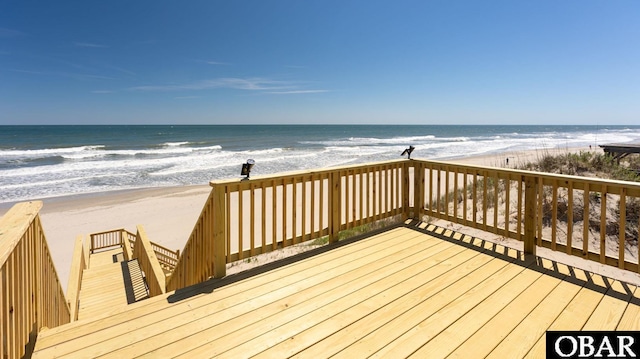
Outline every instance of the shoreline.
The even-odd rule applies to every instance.
[[[182,250],[200,214],[211,188],[208,184],[198,185],[142,188],[44,198],[40,217],[58,275],[65,291],[68,278],[75,239],[78,235],[82,235],[123,228],[135,233],[137,225],[142,225],[149,236],[150,240],[168,248]],[[590,150],[586,148],[553,148],[546,149],[519,151],[510,151],[486,155],[443,160],[473,165],[508,168],[513,168],[537,159],[546,154],[559,154]],[[2,203],[0,207],[0,217],[10,209],[13,203]],[[602,151],[598,148],[591,151]]]

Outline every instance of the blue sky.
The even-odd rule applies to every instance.
[[[640,124],[640,0],[443,1],[131,1],[57,1],[3,0],[0,4],[0,124],[265,124],[269,123],[448,124]]]

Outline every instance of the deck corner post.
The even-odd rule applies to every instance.
[[[212,228],[211,237],[209,240],[213,248],[213,260],[214,278],[221,278],[226,276],[226,239],[227,235],[226,220],[227,213],[225,197],[225,191],[223,186],[212,185],[212,189],[211,198],[213,207],[212,214]]]
[[[537,201],[537,182],[536,177],[529,175],[525,175],[524,178],[525,185],[524,214],[524,253],[530,255],[536,255],[536,219],[537,207],[536,209]]]

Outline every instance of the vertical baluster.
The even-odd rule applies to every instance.
[[[505,227],[504,225],[505,232],[505,236],[509,237],[510,225],[510,201],[511,183],[511,179],[510,174],[507,174],[506,178],[505,179],[505,186],[504,184],[505,190]]]
[[[298,192],[297,188],[298,188],[297,178],[294,176],[292,179],[292,244],[297,244],[297,237],[298,239],[297,233],[298,225],[297,227],[298,219],[298,207],[297,209]]]
[[[607,212],[607,186],[603,184],[602,186],[601,201],[600,231],[600,262],[604,264],[606,261],[606,234]]]
[[[522,201],[523,193],[523,184],[524,178],[521,176],[518,181],[518,196],[517,201],[518,205],[517,216],[517,232],[518,236],[517,239],[521,241],[523,240],[522,223],[524,219],[523,212],[523,199]],[[475,223],[475,217],[474,220]],[[475,189],[474,192],[475,194]],[[475,204],[474,207],[475,209]]]
[[[487,190],[488,184],[488,173],[485,169],[482,173],[483,175],[483,195],[482,199],[483,205],[483,214],[482,212],[483,221],[482,219],[483,228],[486,232],[487,228],[487,217],[488,205],[487,196],[488,188]]]
[[[493,225],[494,233],[498,233],[498,214],[499,198],[498,193],[499,195],[499,180],[500,182],[499,176],[497,172],[494,172],[495,175],[494,180],[494,197],[493,201],[494,201]]]
[[[277,202],[277,185],[275,179],[271,183],[271,191],[272,197],[271,195],[272,218],[272,250],[276,250],[278,245],[277,234],[277,218],[278,214],[277,207],[278,209]]]
[[[571,254],[572,252],[573,223],[573,200],[574,194],[573,185],[573,181],[568,181],[567,186],[567,245],[567,254]]]
[[[243,197],[243,190],[238,186],[238,211],[237,215],[238,223],[238,243],[239,259],[244,259],[243,234],[243,206],[244,202]]]
[[[266,202],[266,183],[262,180],[260,184],[261,192],[261,239],[262,253],[266,253],[267,251],[266,237],[267,237],[266,233],[267,229],[266,225],[267,221]]]
[[[620,193],[619,212],[620,210],[619,219],[619,245],[618,264],[619,268],[624,269],[625,267],[625,254],[626,232],[626,191],[624,187],[620,187]]]
[[[589,231],[589,206],[590,208],[589,195],[590,192],[589,187],[589,183],[585,181],[584,185],[583,198],[584,207],[583,205],[583,255],[586,259],[588,255]],[[572,213],[574,208],[571,208]]]
[[[307,196],[307,186],[308,182],[305,178],[305,176],[302,176],[301,180],[302,192],[302,213],[301,236],[301,242],[304,242],[305,240],[307,229],[307,203],[308,205]]]
[[[554,252],[557,248],[557,227],[558,197],[558,183],[555,178],[552,182],[552,212],[551,229],[552,233],[551,238],[551,243],[552,241],[551,247]]]
[[[249,215],[250,223],[250,255],[253,256],[255,255],[255,189],[254,182],[251,182],[249,188],[250,206],[249,211],[250,209],[250,217]]]

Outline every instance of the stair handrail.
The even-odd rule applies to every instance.
[[[29,357],[34,346],[39,331],[45,327],[51,328],[70,322],[71,316],[70,310],[50,253],[39,215],[42,205],[41,201],[17,203],[0,220],[0,294],[2,298],[0,302],[0,356],[4,358],[14,358]]]
[[[81,235],[78,235],[75,242],[68,284],[66,293],[70,310],[70,318],[72,322],[78,320],[79,296],[84,270],[88,268],[88,264],[87,257],[85,257],[86,250],[85,249],[85,236]]]
[[[137,259],[140,266],[145,275],[147,285],[149,290],[149,294],[151,297],[165,293],[166,289],[165,279],[166,277],[162,269],[151,244],[144,229],[141,225],[137,225],[137,230],[136,239],[133,250],[133,258]]]

